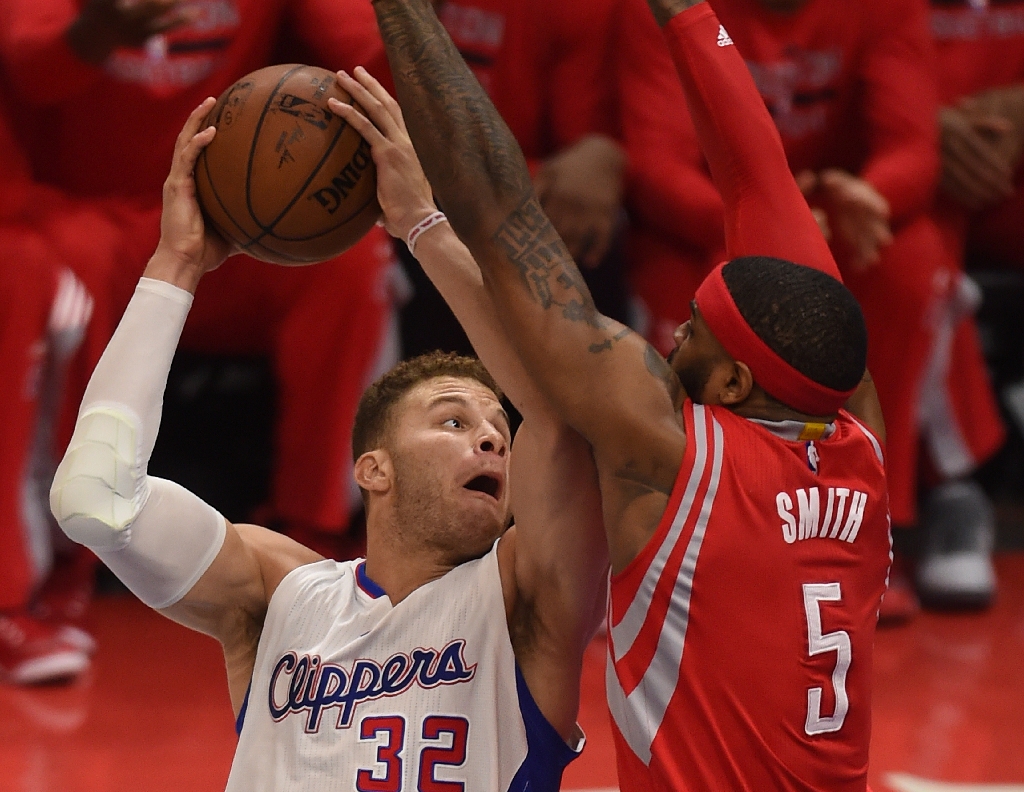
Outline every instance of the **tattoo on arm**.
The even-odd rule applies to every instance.
[[[468,243],[482,241],[480,235],[489,236],[493,229],[482,228],[488,217],[505,216],[532,193],[532,180],[518,143],[453,44],[427,0],[374,0],[374,7],[396,86],[396,92],[413,142],[431,184],[453,227]]]
[[[521,277],[521,281],[533,297],[545,310],[555,307],[561,309],[563,317],[573,322],[583,322],[598,330],[614,329],[617,325],[599,313],[581,274],[563,242],[532,195],[499,227],[493,238],[496,244],[516,267]],[[655,378],[664,383],[671,396],[680,388],[677,376],[649,343],[645,351],[645,363],[648,370]],[[617,342],[633,334],[630,328],[622,326],[603,340],[589,345],[588,352],[595,354],[611,350]]]
[[[619,332],[602,342],[592,344],[588,347],[588,351],[595,354],[613,349],[614,343],[623,339],[631,335],[633,331],[627,327],[623,327]]]
[[[493,237],[494,243],[516,267],[525,285],[533,297],[545,309],[560,307],[563,317],[574,322],[583,322],[596,329],[604,329],[609,322],[597,311],[590,293],[568,250],[534,196],[530,195],[499,227]]]
[[[496,257],[478,253],[497,248],[515,267],[526,290],[545,310],[556,309],[570,322],[583,323],[605,336],[588,346],[592,355],[608,351],[632,332],[600,315],[578,268],[536,198],[527,166],[517,141],[455,47],[428,0],[372,0],[408,129],[426,174],[454,229],[474,254],[485,276]],[[678,380],[656,352],[657,364],[647,351],[647,369],[669,389],[670,394],[679,391]],[[662,5],[670,16],[702,0],[649,0],[657,16]]]

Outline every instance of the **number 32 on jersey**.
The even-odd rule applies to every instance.
[[[465,763],[469,728],[469,721],[462,716],[430,715],[423,719],[420,731],[424,746],[413,760],[418,762],[417,783],[416,789],[422,792],[464,792],[465,784],[460,781],[438,780],[435,775],[438,766],[459,767]],[[400,715],[366,716],[359,724],[360,741],[375,741],[377,745],[375,767],[358,770],[355,785],[356,792],[400,792],[403,788],[404,762],[409,758],[403,755],[406,746],[406,718]]]

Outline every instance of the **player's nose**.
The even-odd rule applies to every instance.
[[[477,451],[485,453],[495,453],[502,458],[506,455],[508,448],[508,444],[505,438],[499,430],[489,423],[485,423],[482,428],[481,432],[477,439]]]

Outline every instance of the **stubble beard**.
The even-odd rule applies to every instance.
[[[459,562],[481,555],[472,551],[475,540],[481,533],[489,533],[492,526],[495,538],[500,532],[501,527],[496,520],[493,526],[485,523],[480,515],[473,515],[472,520],[479,525],[470,524],[471,517],[448,501],[444,495],[445,489],[441,481],[431,475],[419,475],[395,460],[395,510],[396,532],[411,545],[426,549],[437,550]]]
[[[713,365],[711,361],[705,360],[700,360],[677,371],[678,378],[689,399],[697,404],[703,403],[702,396],[712,373]]]

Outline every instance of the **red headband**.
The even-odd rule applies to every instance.
[[[724,263],[718,266],[707,276],[696,293],[696,302],[703,320],[728,353],[736,360],[744,362],[750,369],[755,380],[766,392],[786,405],[809,415],[820,416],[837,412],[856,389],[838,391],[817,383],[786,362],[755,333],[743,317],[736,305],[722,275]]]

